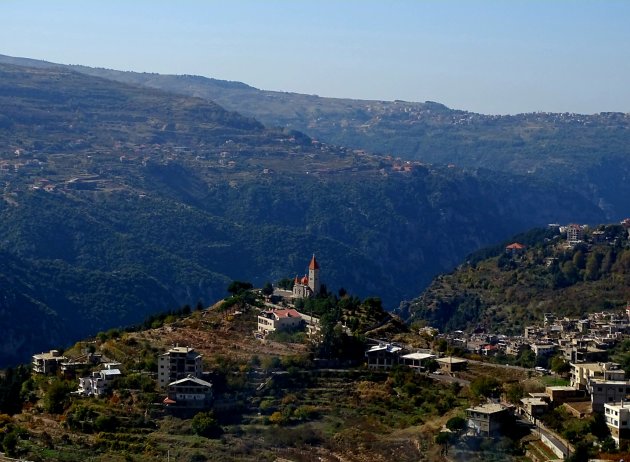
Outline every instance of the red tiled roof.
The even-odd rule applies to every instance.
[[[526,246],[517,242],[516,242],[506,246],[506,249],[515,250],[521,250],[526,248]]]
[[[319,265],[317,261],[316,260],[315,256],[313,253],[312,259],[309,265],[309,270],[312,270],[319,269]]]
[[[300,313],[294,309],[288,309],[284,310],[276,310],[272,312],[279,318],[300,317]]]

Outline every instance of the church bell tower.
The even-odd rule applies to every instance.
[[[319,264],[316,260],[314,253],[311,260],[309,266],[308,285],[312,290],[314,295],[318,294],[320,290]]]

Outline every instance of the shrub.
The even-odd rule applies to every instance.
[[[195,415],[192,420],[191,427],[195,434],[209,438],[215,438],[219,436],[222,432],[221,428],[218,424],[212,412],[200,412]]]

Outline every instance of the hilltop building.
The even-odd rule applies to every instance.
[[[524,254],[526,250],[526,246],[520,243],[516,242],[510,244],[505,247],[505,250],[506,254],[514,256],[520,255]]]
[[[582,226],[575,224],[571,224],[566,227],[567,241],[569,245],[574,245],[578,244],[582,242],[584,238],[584,229]]]
[[[283,310],[270,310],[261,312],[258,316],[258,332],[265,335],[276,330],[281,330],[295,328],[301,325],[303,321],[301,314],[294,309],[285,309]]]
[[[81,396],[102,396],[109,391],[114,380],[122,375],[121,371],[117,368],[111,367],[113,365],[106,365],[105,369],[93,373],[87,377],[83,377],[79,379],[79,385],[78,389],[75,393]]]
[[[169,411],[199,410],[211,408],[213,400],[213,384],[192,375],[189,375],[181,379],[168,384],[167,392],[168,396],[162,401]]]
[[[59,370],[61,363],[67,361],[68,358],[60,354],[59,350],[51,350],[46,353],[36,354],[32,356],[32,372],[47,375],[53,375]]]
[[[488,403],[466,409],[469,433],[476,436],[493,436],[500,432],[501,429],[509,417],[509,409],[499,404]]]
[[[189,375],[199,378],[203,376],[202,356],[193,349],[188,347],[181,347],[177,346],[172,348],[162,355],[158,356],[158,380],[159,386],[163,389],[176,380],[188,377]]]
[[[617,446],[619,446],[621,440],[626,440],[630,438],[630,406],[626,403],[624,406],[624,401],[619,401],[621,402],[609,403],[604,404],[604,411],[606,423],[611,433],[611,435]]]
[[[294,299],[299,298],[309,298],[318,294],[319,294],[321,288],[320,275],[319,276],[320,267],[316,259],[314,253],[309,265],[308,275],[304,275],[301,279],[296,275],[293,288],[292,295]]]

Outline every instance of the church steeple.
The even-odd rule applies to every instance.
[[[309,265],[308,286],[310,287],[314,294],[318,294],[320,290],[319,265],[315,257],[314,253]]]

